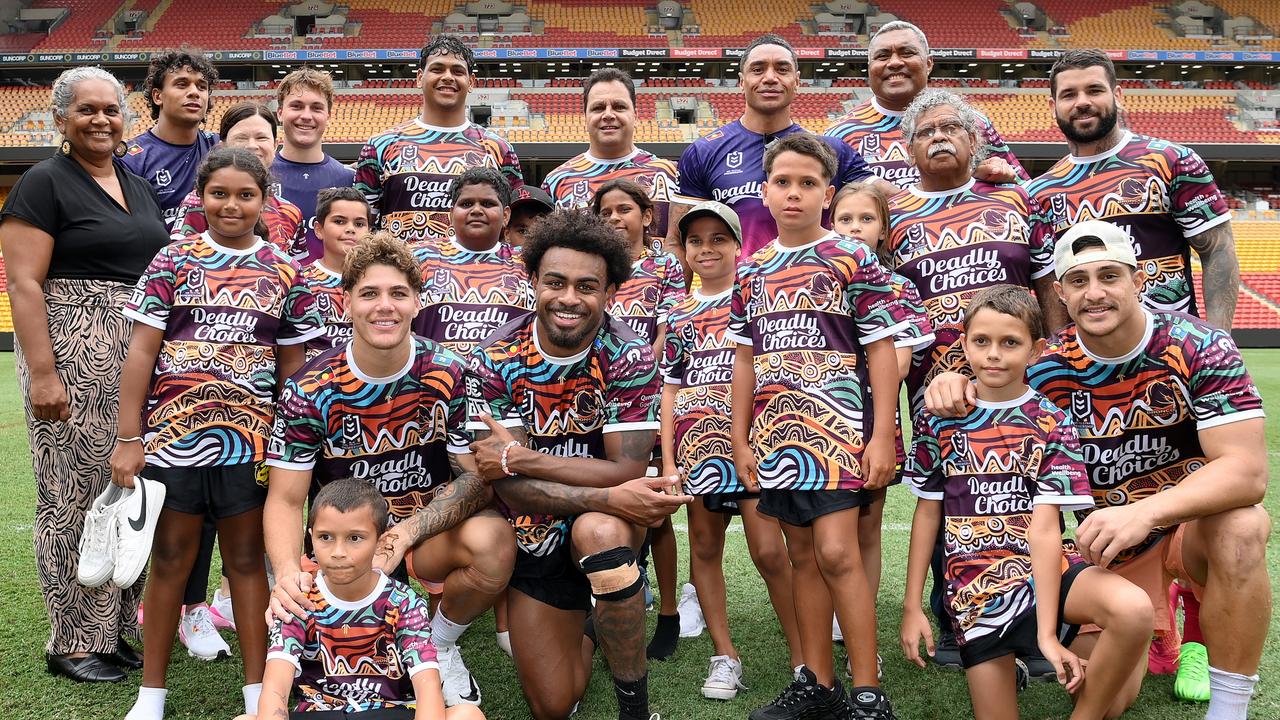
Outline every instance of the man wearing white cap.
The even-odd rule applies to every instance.
[[[1172,577],[1190,585],[1202,602],[1201,618],[1208,646],[1211,697],[1206,720],[1245,719],[1271,614],[1271,589],[1264,556],[1271,521],[1260,505],[1268,478],[1262,402],[1231,337],[1225,331],[1181,313],[1145,310],[1139,299],[1144,280],[1130,238],[1121,228],[1102,220],[1077,223],[1059,239],[1055,249],[1056,288],[1073,321],[1051,341],[1042,358],[1028,369],[1028,383],[1070,414],[1077,425],[1097,509],[1083,513],[1076,535],[1080,552],[1087,560],[1120,573],[1150,593],[1158,625],[1168,622],[1166,591]],[[974,392],[964,376],[950,373],[938,377],[926,393],[926,404],[935,414],[952,415],[973,404]]]

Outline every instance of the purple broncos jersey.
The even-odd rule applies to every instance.
[[[739,217],[743,230],[741,259],[745,261],[757,250],[773,240],[777,235],[776,223],[760,197],[764,180],[763,159],[766,147],[775,139],[805,130],[798,123],[768,136],[750,131],[736,120],[696,140],[686,148],[679,161],[677,201],[692,205],[705,200],[715,200],[731,206]],[[838,189],[849,182],[873,180],[872,176],[860,153],[836,138],[823,138],[837,154],[840,166],[831,183]]]
[[[147,181],[155,190],[167,230],[172,233],[178,220],[178,207],[194,187],[198,168],[208,153],[220,140],[215,133],[201,130],[197,132],[196,142],[188,145],[174,145],[159,138],[150,129],[128,142],[128,149],[121,161],[131,172]]]
[[[354,170],[326,155],[323,161],[316,163],[300,163],[287,160],[277,153],[271,169],[272,174],[280,183],[281,195],[300,209],[303,217],[301,231],[305,228],[305,245],[309,254],[298,262],[304,265],[320,258],[323,254],[323,244],[315,234],[313,227],[315,216],[317,194],[320,190],[333,187],[352,187],[354,179]]]

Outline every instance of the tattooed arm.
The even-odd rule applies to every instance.
[[[1188,239],[1189,244],[1199,256],[1203,268],[1204,316],[1210,323],[1225,330],[1231,329],[1240,286],[1239,267],[1231,224],[1228,220]]]
[[[562,457],[545,453],[525,446],[527,436],[521,428],[505,428],[488,417],[489,431],[476,431],[477,440],[471,444],[471,449],[481,476],[489,480],[498,480],[508,476],[501,465],[502,450],[507,448],[507,469],[515,474],[580,487],[608,488],[644,475],[653,449],[656,435],[655,430],[628,430],[604,434],[605,459],[582,457]],[[513,441],[521,443],[506,448]]]
[[[592,512],[604,512],[641,526],[655,526],[678,509],[692,500],[690,496],[669,494],[679,483],[678,477],[636,478],[609,488],[581,487],[566,485],[557,482],[519,476],[496,481],[493,487],[507,505],[525,511],[564,516]]]
[[[463,472],[442,488],[426,506],[418,509],[414,515],[385,532],[379,540],[379,546],[374,559],[375,564],[388,574],[394,570],[409,550],[428,539],[453,528],[490,504],[492,491],[489,485],[473,472]]]

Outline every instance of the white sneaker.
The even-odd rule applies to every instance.
[[[230,656],[232,651],[214,627],[211,614],[207,605],[201,604],[188,608],[179,622],[179,637],[188,650],[190,656],[205,660],[211,661]]]
[[[233,612],[232,597],[221,594],[221,587],[214,591],[212,602],[208,603],[213,623],[216,630],[228,629],[232,631],[236,630]]]
[[[832,625],[832,642],[844,643],[844,636],[839,624],[838,620],[833,614]]]
[[[79,562],[77,570],[77,580],[86,587],[96,587],[104,584],[112,578],[116,561],[117,530],[116,516],[125,495],[125,489],[110,482],[107,487],[93,502],[85,517],[83,529],[79,544]]]
[[[447,708],[462,704],[480,705],[481,693],[476,681],[463,662],[458,646],[454,644],[437,646],[437,660],[442,681],[442,689]]]
[[[116,549],[116,561],[112,579],[119,588],[128,588],[135,583],[146,566],[150,556],[155,529],[166,495],[166,486],[160,482],[135,476],[133,489],[128,491],[116,515],[117,530]]]
[[[681,595],[678,605],[678,612],[680,619],[680,628],[679,637],[684,638],[699,637],[706,627],[705,621],[694,585],[686,582],[682,588]]]
[[[714,656],[710,659],[709,673],[702,687],[702,693],[705,698],[720,700],[733,700],[740,690],[747,690],[746,686],[741,683],[743,667],[740,661],[728,656]]]

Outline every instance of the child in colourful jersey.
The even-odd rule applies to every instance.
[[[302,276],[316,299],[317,307],[324,321],[325,333],[307,342],[306,353],[308,360],[331,348],[346,345],[352,338],[352,326],[343,297],[342,270],[348,250],[368,234],[371,221],[368,204],[360,192],[350,187],[322,189],[317,197],[314,233],[324,243],[322,257],[304,266]]]
[[[976,380],[977,406],[966,415],[948,419],[926,414],[918,418],[907,475],[919,497],[912,528],[901,642],[907,658],[923,668],[926,660],[919,654],[920,639],[933,652],[932,631],[919,603],[939,526],[943,526],[947,607],[954,621],[976,719],[1009,718],[1016,705],[1015,654],[1042,654],[1053,665],[1059,682],[1075,697],[1074,719],[1117,717],[1135,700],[1142,679],[1141,664],[1153,622],[1149,600],[1139,588],[1116,574],[1088,564],[1063,544],[1061,513],[1093,507],[1085,463],[1075,425],[1066,413],[1024,383],[1026,369],[1045,348],[1044,321],[1028,290],[1010,285],[997,285],[977,293],[964,314],[962,343]],[[1104,629],[1088,658],[1087,683],[1083,661],[1068,649],[1083,623],[1095,623]]]
[[[243,101],[234,105],[223,114],[219,133],[225,145],[249,149],[257,155],[267,169],[271,169],[275,154],[277,123],[276,116],[264,105],[251,101]],[[264,228],[259,229],[260,234],[279,248],[284,253],[300,263],[307,255],[301,229],[302,213],[298,207],[280,196],[278,186],[273,184],[261,217]],[[178,207],[177,224],[173,236],[177,239],[204,232],[209,226],[198,194],[194,188]]]
[[[523,185],[514,190],[511,207],[511,216],[503,232],[503,240],[512,247],[513,252],[518,253],[523,247],[526,235],[537,220],[556,209],[552,200],[544,190],[536,186]]]
[[[859,241],[875,250],[882,265],[889,271],[894,292],[907,307],[914,320],[895,336],[894,343],[900,379],[905,380],[910,372],[922,365],[929,347],[936,338],[914,283],[893,271],[888,246],[889,214],[887,200],[873,184],[853,183],[844,187],[834,195],[831,207],[832,228],[835,232]],[[886,489],[870,491],[873,501],[859,510],[859,546],[873,596],[877,596],[880,583],[882,562],[881,530]],[[837,621],[833,621],[833,639],[843,640]],[[896,464],[901,467],[905,457],[900,454]]]
[[[647,230],[653,223],[654,207],[649,195],[640,185],[625,179],[616,179],[602,184],[592,200],[592,211],[612,225],[626,241],[634,260],[631,277],[620,286],[605,310],[613,317],[628,324],[640,338],[652,346],[655,358],[660,357],[664,346],[667,317],[671,309],[684,295],[684,272],[679,260],[673,254],[651,247]],[[649,658],[665,659],[675,652],[680,628],[676,588],[676,545],[674,532],[669,519],[650,532],[661,600],[655,633],[648,649]]]
[[[743,667],[729,634],[723,561],[726,521],[740,513],[752,559],[763,578],[791,651],[791,668],[802,662],[792,600],[790,567],[785,560],[786,549],[776,519],[755,512],[759,493],[748,492],[737,477],[731,451],[730,394],[735,344],[726,337],[734,278],[740,246],[740,223],[731,208],[711,200],[692,207],[679,221],[680,236],[687,259],[702,285],[671,310],[660,369],[664,379],[661,407],[663,475],[672,476],[684,469],[686,494],[702,497],[689,506],[691,576],[696,578],[697,597],[715,650],[702,689],[703,697],[731,701],[742,688]]]
[[[365,193],[379,227],[408,242],[447,238],[451,230],[449,214],[449,187],[454,178],[469,168],[485,166],[500,170],[514,188],[523,184],[519,160],[511,144],[485,128],[467,120],[467,96],[475,80],[473,51],[454,35],[434,36],[421,51],[417,80],[423,92],[422,114],[370,139],[363,148],[356,163],[355,186]]]
[[[451,229],[449,237],[423,241],[413,246],[414,257],[420,265],[423,284],[422,308],[414,322],[414,332],[438,343],[466,358],[478,344],[499,327],[533,308],[532,293],[523,264],[501,236],[509,215],[512,191],[505,177],[494,168],[476,167],[469,169],[452,181],[449,189]]]
[[[822,228],[821,218],[836,189],[830,185],[838,163],[828,144],[807,132],[778,139],[765,154],[764,201],[777,222],[780,235],[739,267],[728,333],[737,344],[733,377],[733,447],[738,476],[749,490],[760,489],[759,511],[779,519],[786,537],[793,573],[793,594],[805,661],[794,682],[770,704],[751,713],[754,720],[828,714],[847,718],[849,699],[833,671],[830,619],[833,605],[845,633],[857,686],[852,697],[860,717],[891,718],[893,712],[876,679],[875,606],[858,550],[857,510],[872,500],[864,490],[884,488],[894,477],[898,372],[892,337],[905,327],[907,315],[871,248]]]
[[[430,629],[428,603],[409,586],[384,574],[373,565],[379,538],[388,526],[387,503],[381,494],[366,481],[343,477],[320,490],[312,504],[309,531],[319,571],[307,598],[315,605],[307,617],[273,621],[258,718],[306,717],[312,712],[374,713],[377,717],[423,720],[476,720],[484,717],[478,706],[462,705],[446,710]],[[290,694],[296,695],[296,705],[291,709]],[[251,714],[236,720],[254,720]]]
[[[219,148],[210,153],[196,179],[211,224],[207,233],[170,244],[159,252],[141,278],[125,314],[136,322],[122,381],[119,442],[112,458],[113,482],[128,486],[139,471],[166,485],[167,491],[155,536],[150,579],[146,589],[147,626],[143,686],[127,720],[151,720],[163,717],[166,672],[184,586],[190,573],[204,515],[210,512],[217,522],[224,564],[235,599],[234,612],[244,660],[246,712],[256,708],[266,644],[262,615],[267,604],[261,508],[265,499],[265,457],[279,376],[286,376],[302,365],[303,343],[323,331],[321,318],[295,264],[254,232],[270,183],[265,167],[251,152],[239,148]]]

